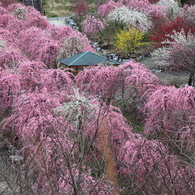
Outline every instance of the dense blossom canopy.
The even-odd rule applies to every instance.
[[[27,7],[22,4],[3,5],[4,1],[0,4],[0,118],[1,138],[0,146],[4,148],[4,143],[10,142],[18,147],[18,153],[25,159],[22,167],[17,163],[17,178],[12,182],[4,175],[15,194],[13,186],[20,186],[22,194],[90,194],[94,195],[143,194],[166,194],[189,195],[195,193],[195,171],[194,166],[195,128],[194,124],[195,118],[195,95],[194,87],[188,86],[177,88],[163,83],[149,70],[143,64],[130,60],[116,67],[109,65],[99,65],[83,69],[75,76],[69,69],[57,68],[57,60],[66,57],[85,51],[94,51],[85,35],[69,26],[62,26],[58,27],[51,24],[32,7]],[[178,4],[172,0],[168,1],[162,0],[158,1],[139,0],[131,1],[121,0],[116,2],[111,0],[100,6],[98,12],[102,19],[98,19],[89,15],[83,23],[83,30],[91,34],[103,29],[106,24],[103,19],[113,22],[118,27],[130,26],[144,31],[153,33],[156,26],[160,32],[159,24],[154,22],[156,17],[165,28],[166,20],[173,24],[170,33],[163,33],[164,38],[169,37],[160,50],[164,59],[163,64],[172,68],[184,69],[194,73],[194,32],[189,30],[193,23],[193,7],[184,6],[183,9],[178,9]],[[187,27],[179,30],[173,30],[177,21],[185,21],[182,25]],[[139,119],[140,124],[134,124],[133,117]],[[83,0],[79,4],[86,4]],[[180,12],[180,17],[175,15]]]

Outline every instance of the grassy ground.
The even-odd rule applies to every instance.
[[[66,16],[70,16],[74,14],[74,12],[72,10],[72,6],[75,5],[75,0],[43,0],[43,3],[46,16],[50,17],[54,17],[62,15]],[[90,9],[94,9],[95,6],[93,0],[92,1],[88,1],[87,4],[92,8]]]
[[[71,0],[43,0],[43,3],[46,16],[51,17],[59,16],[62,15],[69,16],[73,14],[73,12],[71,10],[71,4],[72,6]]]

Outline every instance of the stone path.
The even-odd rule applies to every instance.
[[[138,61],[141,63],[145,65],[148,69],[152,70],[152,71],[160,80],[165,82],[171,85],[183,86],[187,84],[189,77],[190,76],[186,73],[175,71],[163,71],[159,70],[157,65],[155,64],[154,59],[153,59],[150,57],[146,58],[142,59],[144,60]]]
[[[54,24],[57,26],[66,26],[65,20],[68,19],[69,19],[69,17],[61,16],[57,17],[46,18],[49,23]]]

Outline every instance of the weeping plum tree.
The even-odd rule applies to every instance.
[[[153,93],[150,97],[148,101],[145,106],[147,113],[146,121],[145,132],[148,136],[159,136],[160,139],[171,140],[167,143],[172,147],[177,148],[185,154],[193,155],[191,153],[195,144],[194,123],[194,115],[195,117],[194,108],[194,88],[190,86],[180,87],[182,88],[168,87],[164,87],[160,88]]]
[[[5,7],[9,6],[9,5],[14,3],[16,1],[14,0],[0,0],[0,4],[1,3],[3,7]]]
[[[121,23],[126,26],[130,25],[138,29],[143,31],[147,31],[152,27],[152,23],[147,15],[139,11],[132,9],[127,8],[126,6],[121,6],[123,7],[117,7],[114,9],[107,15],[106,20],[111,21],[113,21],[120,24]]]
[[[4,70],[3,71],[1,67],[0,74],[0,88],[1,94],[0,109],[1,115],[6,114],[7,110],[12,108],[13,105],[12,105],[15,99],[21,92],[22,87],[21,89],[20,77],[18,74],[12,73],[12,71],[8,69]]]
[[[104,4],[103,4],[98,8],[97,13],[98,14],[99,14],[103,17],[107,16],[111,11],[117,7],[119,7],[123,5],[123,4],[110,0],[109,1]]]
[[[8,67],[13,70],[17,68],[20,63],[26,60],[27,60],[27,58],[19,49],[14,47],[15,46],[10,45],[3,41],[1,41],[0,46],[0,67],[6,69]]]
[[[60,49],[57,58],[57,60],[64,58],[81,53],[87,51],[95,51],[89,43],[88,39],[85,37],[81,36],[81,34],[77,34],[77,36],[70,37],[65,39],[60,45]]]
[[[119,170],[119,174],[123,175],[125,179],[125,183],[128,182],[128,188],[123,188],[123,193],[127,194],[133,194],[135,193],[140,194],[144,193],[149,194],[162,194],[166,193],[171,194],[180,194],[180,195],[184,193],[193,194],[194,190],[194,185],[193,187],[195,173],[192,165],[185,164],[184,166],[181,166],[182,161],[179,156],[175,155],[170,155],[167,150],[165,146],[158,140],[148,140],[144,138],[139,135],[134,134],[129,140],[124,143],[124,145],[119,152],[117,159]],[[154,185],[155,182],[158,185]]]
[[[16,46],[19,42],[18,37],[15,32],[9,30],[4,28],[0,28],[0,30],[1,40],[7,42],[9,46],[10,45],[16,44]]]
[[[124,122],[122,122],[122,115],[118,114],[107,115],[107,105],[102,111],[101,106],[96,100],[86,98],[77,92],[65,100],[67,101],[60,105],[58,96],[53,96],[45,91],[42,93],[28,93],[20,95],[15,103],[12,115],[4,121],[3,131],[7,132],[14,131],[16,136],[19,137],[22,143],[21,154],[25,157],[28,171],[31,170],[36,170],[38,174],[34,185],[34,192],[41,192],[45,194],[53,194],[51,193],[64,194],[70,193],[78,194],[82,193],[107,194],[111,193],[114,186],[110,184],[112,182],[106,172],[99,175],[98,171],[102,169],[102,165],[94,168],[90,162],[89,154],[97,157],[94,142],[95,141],[99,131],[101,122],[105,115],[110,123],[109,127],[113,130],[107,129],[112,137],[112,142],[117,139],[121,140],[123,135],[117,136],[120,131],[119,129],[117,133],[116,127],[124,129]],[[95,177],[91,175],[92,170],[95,175]],[[98,158],[96,163],[101,163]],[[127,133],[129,129],[126,124]],[[94,128],[90,128],[93,124]],[[126,139],[125,135],[122,139]],[[116,117],[117,120],[112,119]],[[119,120],[118,115],[121,119]]]
[[[87,69],[85,69],[76,76],[76,84],[81,90],[86,92],[86,94],[99,96],[100,99],[109,104],[112,101],[118,90],[120,90],[120,85],[122,85],[121,81],[124,80],[119,75],[119,69],[118,69],[114,67],[99,67],[101,66],[93,68]]]
[[[92,35],[98,32],[101,32],[102,34],[102,31],[105,27],[107,25],[105,20],[101,21],[100,19],[93,17],[95,16],[89,15],[88,15],[84,21],[82,23],[82,31],[88,35],[92,34]]]
[[[45,29],[48,28],[46,27],[50,25],[48,21],[34,8],[30,6],[29,5],[28,12],[25,16],[25,24],[26,28],[32,27],[33,26],[37,27],[41,29]]]
[[[28,9],[24,4],[18,3],[14,3],[16,4],[10,4],[7,8],[7,9],[11,15],[15,16],[16,18],[24,20],[26,15],[27,12],[28,14]]]
[[[188,84],[193,86],[195,85],[194,81],[195,65],[194,67],[195,60],[194,56],[195,44],[195,38],[193,34],[189,31],[187,34],[182,29],[179,33],[175,31],[173,35],[168,35],[171,40],[168,40],[162,43],[166,44],[168,45],[154,51],[152,55],[156,59],[158,64],[163,66],[167,68],[170,68],[183,71],[187,71],[190,75],[189,79]]]
[[[115,104],[119,107],[124,111],[131,112],[136,116],[136,110],[141,112],[140,108],[142,104],[146,101],[150,94],[158,88],[161,84],[158,78],[148,70],[145,66],[140,64],[133,61],[129,61],[118,67],[93,67],[89,69],[85,69],[78,74],[75,79],[77,87],[88,95],[94,95],[98,97],[102,101],[107,102],[107,104]]]
[[[14,34],[18,35],[19,31],[23,30],[24,26],[24,22],[20,20],[9,14],[3,14],[0,19],[0,23],[2,28],[9,30]]]
[[[73,89],[74,83],[72,78],[74,77],[73,74],[68,71],[64,70],[56,69],[46,69],[48,70],[43,70],[41,76],[41,82],[42,82],[44,87],[46,88],[48,92],[56,93],[60,95],[59,96],[60,102],[65,101],[67,97],[67,95],[69,95],[73,93]]]
[[[22,63],[21,63],[17,69],[17,73],[22,77],[20,78],[22,89],[26,92],[36,92],[41,90],[44,86],[41,79],[42,79],[42,71],[48,67],[43,63],[40,61],[26,61]]]
[[[45,36],[45,32],[40,29],[35,27],[30,27],[32,28],[29,28],[20,32],[20,48],[25,51],[28,57],[32,60],[39,60],[46,64],[49,67],[55,67],[56,61],[57,56],[60,48],[59,42],[57,41],[52,40]]]
[[[68,38],[78,36],[78,32],[75,31],[75,29],[74,31],[72,27],[68,26],[61,26],[59,27],[55,25],[49,25],[46,30],[48,34],[48,36],[55,40],[63,41],[64,40]]]

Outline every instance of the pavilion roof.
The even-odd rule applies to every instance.
[[[119,65],[119,63],[113,60],[107,58],[96,53],[88,51],[68,57],[64,59],[62,59],[58,61],[59,63],[64,64],[71,67],[81,66],[85,66],[96,65],[103,62],[107,62],[106,61],[116,65]]]

